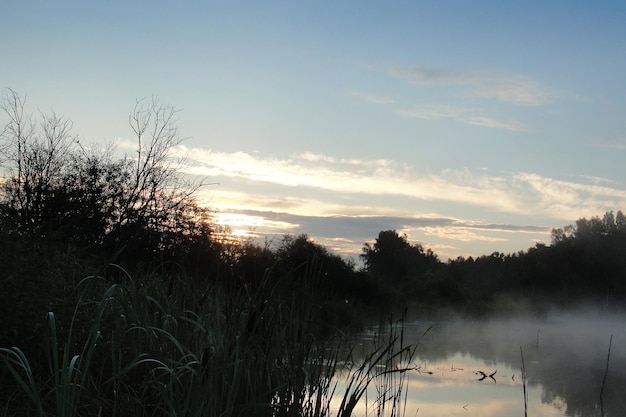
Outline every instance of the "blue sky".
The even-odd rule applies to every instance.
[[[126,120],[136,100],[154,95],[179,109],[178,128],[187,139],[178,152],[189,155],[185,172],[220,184],[206,188],[198,198],[217,210],[216,220],[229,224],[236,232],[265,236],[287,233],[304,233],[342,254],[356,253],[381,230],[396,229],[435,251],[442,258],[524,250],[541,241],[550,243],[550,229],[626,206],[626,3],[619,1],[445,1],[187,2],[133,1],[77,2],[19,1],[0,4],[0,85],[26,95],[29,108],[65,115],[74,121],[73,132],[85,140],[117,142],[122,149],[133,136]]]

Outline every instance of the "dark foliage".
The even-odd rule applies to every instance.
[[[393,284],[399,284],[419,275],[437,269],[440,265],[438,258],[430,249],[424,250],[421,244],[409,244],[407,235],[399,235],[394,229],[380,232],[373,245],[366,243],[363,249],[362,258],[366,267],[371,274],[381,279],[386,280]]]
[[[341,323],[341,312],[347,302],[365,306],[379,306],[371,280],[355,270],[353,265],[304,236],[286,238],[276,247],[226,239],[222,231],[211,225],[211,211],[197,205],[194,195],[202,183],[188,183],[178,169],[180,162],[172,152],[180,140],[174,121],[176,110],[153,99],[149,101],[139,101],[130,114],[129,122],[136,139],[136,149],[132,156],[117,156],[117,149],[83,145],[71,133],[71,121],[53,114],[34,118],[26,112],[24,100],[12,90],[6,90],[2,108],[7,119],[0,143],[2,171],[0,190],[0,247],[7,256],[3,265],[0,278],[3,289],[0,302],[6,309],[0,329],[0,343],[21,345],[35,334],[45,314],[72,305],[72,288],[83,278],[90,275],[100,276],[111,283],[123,282],[126,274],[148,280],[155,276],[154,282],[173,282],[167,276],[183,276],[189,291],[203,293],[209,285],[218,285],[226,291],[236,293],[244,291],[252,300],[259,288],[272,288],[277,294],[289,298],[296,294],[302,300],[314,300],[318,293],[330,308],[320,308],[328,325]],[[12,309],[10,299],[18,298],[19,310]],[[123,273],[113,264],[122,265]]]
[[[615,215],[610,211],[602,217],[582,218],[572,225],[552,230],[552,245],[539,244],[519,253],[506,255],[496,252],[491,255],[465,259],[461,258],[449,262],[447,267],[456,282],[460,283],[464,291],[475,305],[494,302],[498,297],[506,296],[510,299],[530,300],[539,305],[563,305],[578,302],[593,302],[606,307],[616,307],[622,305],[626,299],[626,226],[622,212],[618,211]]]
[[[365,243],[361,256],[368,274],[371,278],[387,289],[387,298],[401,305],[409,301],[420,303],[435,303],[441,301],[442,289],[442,283],[447,280],[442,281],[440,272],[442,265],[435,254],[429,249],[425,251],[421,244],[411,244],[406,235],[400,235],[394,230],[381,231],[373,244]]]

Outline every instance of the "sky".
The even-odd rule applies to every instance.
[[[550,229],[573,224],[578,219],[626,209],[626,1],[273,1],[269,2],[157,1],[22,1],[0,3],[0,88],[17,90],[32,111],[53,112],[73,120],[73,133],[87,141],[117,143],[122,149],[134,137],[127,118],[138,99],[155,96],[180,110],[177,116],[178,131],[186,139],[176,152],[187,155],[184,174],[204,177],[211,183],[198,194],[199,202],[215,209],[215,220],[240,235],[272,240],[274,236],[303,233],[340,254],[357,258],[365,242],[372,242],[381,230],[394,229],[445,259],[526,250],[539,242],[550,244]]]

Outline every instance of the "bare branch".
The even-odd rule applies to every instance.
[[[32,117],[25,112],[25,101],[13,90],[7,89],[3,97],[2,110],[8,117],[8,122],[3,130],[2,139],[2,158],[5,180],[4,184],[5,192],[4,198],[8,200],[9,206],[15,209],[20,215],[22,224],[36,222],[40,216],[51,186],[60,180],[66,157],[71,146],[71,139],[70,132],[72,125],[70,121],[53,113],[48,116],[40,113],[41,121],[38,126],[32,121]]]

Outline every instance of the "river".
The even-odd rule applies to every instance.
[[[562,417],[623,416],[626,410],[626,316],[618,314],[602,314],[589,310],[565,313],[552,313],[543,318],[513,318],[473,321],[459,319],[435,322],[414,320],[403,323],[405,343],[418,345],[410,363],[398,364],[410,369],[403,373],[403,415],[423,417],[509,417],[526,415],[536,417]],[[376,415],[376,411],[363,405],[355,410],[355,415]],[[362,344],[367,346],[374,330],[364,333]],[[376,388],[370,387],[369,398],[377,397]]]

